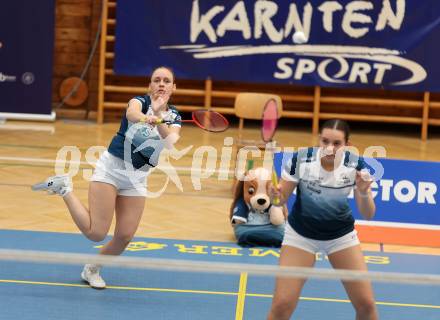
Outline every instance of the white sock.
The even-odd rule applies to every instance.
[[[58,194],[63,197],[64,197],[68,194],[73,191],[73,188],[70,186],[65,186],[67,187],[63,187],[59,190]]]

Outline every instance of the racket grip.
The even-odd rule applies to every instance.
[[[163,119],[159,119],[155,121],[155,124],[169,124],[173,123],[171,121],[167,121]]]
[[[168,123],[166,124],[170,123],[169,122],[163,119],[158,119],[153,123],[156,124]],[[146,122],[147,118],[148,117],[145,117],[140,120],[139,121],[140,123],[144,123],[144,124],[148,122]]]
[[[45,190],[47,188],[47,184],[46,182],[42,182],[40,183],[39,183],[32,185],[31,189],[34,191]]]
[[[275,170],[272,170],[272,183],[275,188],[279,187],[278,186],[278,178],[276,173]],[[280,200],[279,197],[274,197],[273,200],[272,199],[274,205],[278,205],[280,204]]]

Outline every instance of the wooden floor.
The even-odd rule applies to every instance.
[[[78,232],[60,198],[30,191],[30,186],[55,173],[55,159],[66,159],[66,154],[61,154],[63,149],[77,150],[78,158],[71,159],[82,162],[77,165],[73,164],[67,165],[65,169],[77,173],[74,177],[74,190],[83,202],[87,204],[87,194],[88,182],[86,178],[90,176],[92,167],[90,163],[95,161],[92,154],[86,156],[87,150],[94,145],[105,148],[119,127],[119,123],[110,123],[99,126],[91,122],[69,121],[59,121],[50,124],[9,121],[0,126],[0,229],[7,229],[64,232]],[[200,191],[194,189],[195,178],[190,169],[193,162],[201,161],[200,146],[208,146],[210,155],[202,162],[213,161],[219,164],[225,137],[236,137],[236,126],[223,133],[207,133],[188,124],[182,132],[182,137],[177,146],[178,150],[190,149],[178,159],[171,159],[170,163],[176,168],[183,190],[179,189],[173,181],[167,182],[167,174],[158,170],[153,171],[149,182],[149,191],[158,191],[167,185],[160,197],[148,199],[144,215],[136,235],[150,237],[221,241],[234,241],[228,218],[228,212],[231,201],[231,190],[232,180],[220,180],[217,173],[208,178],[200,179],[201,185]],[[379,125],[374,129],[358,131],[352,134],[352,142],[361,152],[370,145],[383,145],[386,149],[388,158],[440,161],[440,137],[432,137],[427,142],[421,143],[418,133],[402,135],[397,132],[378,133]],[[286,125],[277,132],[276,138],[280,145],[294,147],[315,145],[316,140],[310,133],[310,128],[294,128]],[[440,254],[440,249],[393,246],[388,246],[386,251],[398,251]],[[259,137],[258,128],[254,126],[246,131],[248,138]],[[365,249],[379,250],[379,246],[375,244],[363,244]],[[58,169],[63,171],[63,164]]]

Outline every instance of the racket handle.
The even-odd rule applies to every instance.
[[[145,116],[139,120],[140,121],[138,122],[143,124],[147,123],[147,116]],[[163,121],[162,119],[157,119],[159,120],[156,120],[155,124],[159,124],[164,122]]]
[[[170,123],[169,122],[163,119],[158,119],[153,123],[156,124],[168,123],[166,124]],[[140,123],[144,123],[144,124],[148,122],[146,122],[147,118],[148,117],[145,117],[140,120],[139,121]]]
[[[172,123],[171,121],[167,121],[163,119],[159,119],[155,121],[155,124],[165,124],[163,123],[167,124],[171,124]]]
[[[46,182],[42,182],[40,183],[39,183],[32,185],[31,189],[34,191],[45,190],[47,188],[47,184]]]
[[[272,183],[275,188],[278,188],[278,178],[276,173],[275,170],[272,170]],[[279,197],[274,197],[273,200],[273,204],[276,205],[280,204],[280,200]]]

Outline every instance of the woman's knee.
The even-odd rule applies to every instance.
[[[290,317],[294,310],[296,306],[296,304],[294,301],[285,299],[278,299],[273,301],[271,309],[271,315],[276,319],[290,319]]]
[[[128,233],[115,233],[114,238],[113,236],[113,241],[115,241],[122,245],[126,246],[130,243],[134,236],[134,233],[126,232]]]
[[[91,231],[86,234],[86,237],[92,241],[96,242],[100,242],[104,240],[105,239],[107,235],[107,231],[95,230],[89,230]]]
[[[371,315],[376,313],[376,305],[374,299],[362,299],[364,300],[360,301],[354,305],[355,311],[356,309],[357,314],[362,315]]]
[[[106,237],[108,233],[108,229],[107,228],[97,227],[92,225],[92,226],[89,231],[86,235],[87,238],[95,242],[99,242],[104,240]]]

